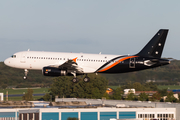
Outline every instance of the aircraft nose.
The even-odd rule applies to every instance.
[[[10,64],[10,58],[7,58],[4,62],[5,65],[9,66]]]

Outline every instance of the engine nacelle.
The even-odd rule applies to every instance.
[[[43,67],[42,71],[43,75],[48,76],[66,76],[67,75],[67,71],[66,70],[62,70],[58,68],[50,67]]]

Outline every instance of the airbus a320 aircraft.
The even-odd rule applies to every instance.
[[[142,70],[156,67],[169,64],[170,62],[169,60],[161,58],[162,53],[166,39],[168,31],[167,29],[160,29],[155,35],[140,52],[134,55],[116,55],[98,54],[94,54],[74,53],[52,52],[47,52],[29,51],[18,52],[14,54],[9,58],[7,58],[4,62],[6,65],[11,67],[23,69],[25,70],[25,74],[24,79],[28,78],[27,77],[28,70],[42,70],[42,73],[46,76],[70,76],[74,75],[73,82],[78,82],[77,75],[81,75],[86,74],[84,81],[87,82],[91,79],[86,75],[89,73],[122,73]]]

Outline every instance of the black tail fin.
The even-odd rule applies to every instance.
[[[150,57],[161,58],[162,53],[166,39],[168,33],[168,29],[160,29],[156,34],[147,44],[137,55],[139,56],[146,57]]]

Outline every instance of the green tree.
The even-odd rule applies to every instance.
[[[146,89],[144,90],[147,91],[157,91],[158,89],[156,84],[152,82],[148,82],[150,83],[147,83],[144,85]]]
[[[127,98],[126,96],[126,100],[134,100],[135,98],[135,97],[134,93],[128,93]]]
[[[33,90],[28,88],[27,93],[25,93],[22,97],[23,100],[29,101],[33,100]]]
[[[127,85],[124,85],[120,88],[125,89],[132,89],[134,87],[131,81],[130,81],[125,84]]]
[[[112,98],[116,100],[121,100],[122,98],[123,91],[120,87],[116,89],[113,94]]]
[[[180,102],[180,93],[178,93],[178,102]]]
[[[105,92],[103,96],[104,97],[107,99],[110,99],[110,95],[109,94]]]
[[[167,98],[166,98],[165,102],[177,102],[177,100],[174,96],[172,91],[167,94]]]
[[[54,99],[57,94],[59,97],[63,97],[65,94],[65,97],[70,97],[70,93],[72,92],[72,88],[73,84],[71,81],[71,77],[61,76],[62,77],[58,77],[54,78],[53,84],[52,84],[50,89],[49,90],[50,92],[53,96]]]
[[[160,93],[161,97],[166,96],[167,96],[167,89],[164,89],[160,90],[159,88],[158,93]]]
[[[103,96],[106,91],[107,85],[108,85],[108,81],[103,77],[99,75],[98,76],[94,74],[90,74],[89,76],[91,80],[88,82],[87,83],[83,81],[82,77],[78,77],[79,81],[78,83],[74,83],[70,80],[72,80],[72,77],[67,76],[63,76],[54,78],[53,84],[52,84],[50,89],[49,90],[50,94],[53,95],[53,99],[57,94],[60,97],[64,97],[68,98],[72,97],[81,98],[99,98],[99,99],[103,97]]]
[[[46,101],[50,101],[51,98],[49,93],[46,93],[43,97],[44,100]]]
[[[140,93],[139,98],[140,101],[148,101],[149,99],[147,94],[145,93]]]
[[[138,96],[134,95],[134,96],[133,100],[136,101],[138,101]]]
[[[156,101],[156,100],[160,101],[161,99],[161,94],[157,92],[153,94],[151,98],[152,101]]]
[[[143,91],[143,86],[140,84],[142,83],[136,82],[133,84],[133,88],[137,91]]]
[[[6,89],[7,88],[7,84],[3,84],[0,86],[4,89]]]

